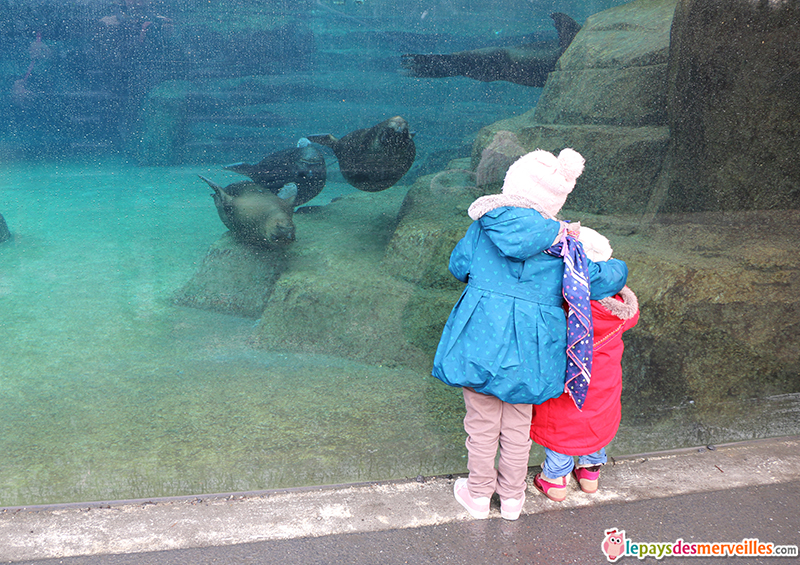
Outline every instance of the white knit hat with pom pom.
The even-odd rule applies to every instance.
[[[521,157],[510,166],[505,176],[502,191],[504,195],[521,197],[536,203],[538,210],[552,217],[556,216],[563,206],[567,197],[574,187],[577,179],[583,171],[585,160],[578,152],[570,148],[565,148],[556,156],[544,150],[536,150]]]

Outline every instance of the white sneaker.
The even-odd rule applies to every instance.
[[[517,520],[519,517],[525,501],[525,494],[523,493],[520,499],[501,499],[501,517],[507,520]]]
[[[459,478],[454,485],[454,495],[456,499],[470,514],[474,519],[486,519],[489,515],[489,509],[490,499],[486,497],[473,498],[469,492],[467,486],[467,478]]]

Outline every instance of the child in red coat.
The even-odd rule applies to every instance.
[[[600,466],[606,463],[605,448],[615,436],[621,420],[621,400],[622,380],[621,359],[624,347],[621,335],[636,324],[639,316],[638,301],[634,293],[626,286],[615,296],[591,302],[594,335],[591,377],[587,397],[580,411],[568,392],[533,407],[531,440],[545,447],[546,457],[541,472],[534,477],[534,486],[552,500],[562,502],[567,496],[568,477],[571,471],[583,492],[592,493],[597,490]],[[581,227],[580,240],[588,257],[594,261],[608,260],[612,251],[607,239],[587,227]],[[573,456],[580,456],[576,468]]]

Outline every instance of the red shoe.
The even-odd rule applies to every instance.
[[[600,466],[593,466],[591,467],[581,467],[573,469],[573,475],[578,482],[582,491],[586,493],[595,493],[598,489],[599,472]]]
[[[547,497],[553,501],[560,502],[566,498],[567,494],[567,488],[568,480],[567,476],[559,478],[560,484],[543,478],[541,472],[534,477],[534,486]]]

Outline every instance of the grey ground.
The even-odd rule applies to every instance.
[[[737,542],[748,537],[787,546],[800,543],[800,448],[800,436],[774,439],[641,455],[615,461],[602,470],[600,491],[592,496],[580,492],[575,485],[564,503],[552,503],[530,486],[522,517],[516,522],[504,521],[495,506],[488,521],[473,521],[452,498],[453,477],[429,477],[421,481],[377,483],[285,491],[9,509],[0,510],[0,562],[85,564],[270,563],[304,564],[485,563],[607,563],[600,549],[606,528],[624,529],[629,540],[644,542],[704,541],[709,542]],[[690,563],[748,563],[797,562],[797,558],[695,558]],[[532,467],[529,482],[537,469]]]

